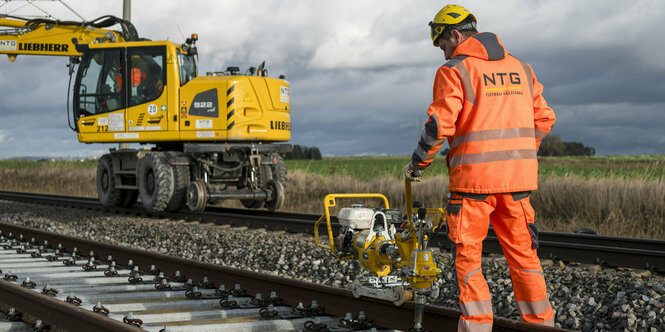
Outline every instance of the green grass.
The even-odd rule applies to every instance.
[[[573,175],[586,179],[612,178],[625,179],[665,180],[665,155],[607,156],[573,157],[547,157],[539,158],[539,174],[541,178],[558,177]],[[300,170],[306,173],[328,176],[349,176],[364,180],[378,178],[401,178],[404,165],[411,159],[405,156],[364,156],[362,157],[331,157],[320,160],[285,160],[288,170]],[[59,160],[55,161],[0,160],[0,168],[11,169],[26,169],[35,168],[58,169],[69,169],[76,168],[95,169],[97,165],[96,160],[78,161]],[[425,179],[441,175],[448,176],[444,156],[437,156],[433,164],[425,171]]]
[[[657,180],[665,179],[665,155],[639,155],[635,156],[603,156],[581,157],[549,157],[539,158],[540,163],[539,174],[541,178],[575,175],[584,179],[613,178]],[[286,160],[287,169],[293,170],[297,169],[309,173],[327,176],[350,176],[362,179],[367,179],[385,177],[401,177],[404,166],[411,158],[398,155],[397,157],[343,157],[325,158],[321,160]],[[425,173],[425,178],[448,174],[444,156],[438,156]]]

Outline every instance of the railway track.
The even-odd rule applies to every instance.
[[[665,272],[665,241],[581,234],[550,232],[540,232],[538,253],[541,258],[555,258],[567,262],[598,264],[609,267],[622,267],[654,270],[658,272]],[[0,199],[40,204],[44,204],[106,211],[113,213],[191,220],[279,230],[312,234],[315,222],[321,215],[281,212],[274,212],[213,207],[209,207],[203,212],[180,211],[155,213],[146,211],[139,207],[127,208],[104,208],[99,205],[97,199],[90,198],[27,193],[0,191]],[[491,228],[482,248],[485,253],[502,253],[498,239]],[[446,237],[436,237],[430,242],[431,246],[451,247]],[[333,231],[337,233],[339,226],[333,217]]]
[[[397,307],[390,302],[363,298],[355,299],[349,290],[320,285],[247,271],[120,246],[8,224],[0,223],[0,267],[3,271],[0,283],[0,308],[7,313],[12,307],[15,320],[20,313],[25,321],[42,320],[41,326],[74,331],[136,331],[142,329],[150,331],[263,331],[303,330],[308,331],[378,331],[409,330],[413,316],[413,303]],[[460,311],[427,305],[424,314],[424,325],[427,330],[440,331],[455,330]],[[562,330],[495,317],[495,331],[562,331]]]

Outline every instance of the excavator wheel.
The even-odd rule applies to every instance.
[[[125,207],[133,207],[136,203],[139,195],[139,191],[137,190],[125,189],[127,190],[123,190],[122,206]]]
[[[171,211],[175,211],[183,208],[186,202],[187,194],[188,187],[190,182],[190,174],[188,166],[184,165],[175,165],[177,166],[172,166],[174,175],[174,184],[172,196],[167,206],[166,210]]]
[[[188,208],[192,211],[203,211],[205,208],[207,200],[207,194],[205,184],[201,180],[197,180],[189,183],[187,194],[187,204]]]
[[[99,200],[102,206],[108,207],[121,205],[123,198],[123,191],[116,188],[115,180],[113,174],[113,166],[110,154],[106,154],[99,158],[96,179],[96,186]]]
[[[240,199],[241,204],[246,208],[251,209],[258,209],[263,207],[265,203],[265,201],[261,200],[242,199],[241,201]]]
[[[174,182],[174,178],[173,169],[170,164],[166,161],[161,153],[149,153],[140,162],[138,178],[138,184],[141,200],[145,209],[149,211],[164,211],[167,207],[170,200],[173,194]]]
[[[273,195],[272,200],[266,201],[264,206],[270,211],[274,211],[282,207],[285,197],[284,188],[281,183],[274,180],[269,180],[267,184],[266,189],[272,191]]]

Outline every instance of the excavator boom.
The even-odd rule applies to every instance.
[[[134,26],[129,22],[113,16],[104,16],[90,22],[61,21],[45,19],[24,19],[0,14],[0,54],[7,54],[10,61],[14,61],[18,54],[35,55],[66,56],[78,56],[82,54],[80,47],[94,44],[105,43],[122,42],[139,39]],[[118,23],[122,28],[121,32],[105,29]]]

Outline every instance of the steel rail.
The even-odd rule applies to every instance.
[[[130,260],[140,266],[154,265],[166,274],[172,274],[176,271],[185,271],[186,277],[195,280],[202,280],[206,277],[217,284],[231,285],[237,283],[242,284],[248,292],[268,294],[272,291],[276,291],[283,298],[285,303],[292,305],[302,302],[314,300],[324,307],[326,314],[343,317],[347,312],[357,312],[362,311],[379,326],[403,330],[407,330],[412,327],[414,305],[409,302],[399,308],[390,302],[365,298],[355,299],[350,290],[321,285],[233,268],[116,245],[103,243],[72,236],[62,235],[12,224],[0,223],[0,230],[4,233],[21,234],[25,240],[33,238],[40,242],[47,241],[52,245],[61,244],[70,251],[74,246],[81,252],[93,251],[99,257],[113,256],[114,260],[123,265]],[[455,330],[461,312],[453,309],[426,305],[422,324],[428,331]],[[68,321],[77,320],[82,314],[78,312],[67,312],[63,310],[61,315],[52,314],[46,319],[39,315],[49,315],[47,308],[57,305],[49,302],[37,312],[28,304],[45,300],[45,296],[34,293],[21,305],[21,310],[39,317],[49,324],[60,326]],[[495,331],[564,331],[564,330],[500,318],[494,318]],[[14,285],[8,286],[6,282],[0,280],[0,298],[16,299],[25,291]],[[76,324],[71,330],[82,330]],[[103,324],[112,324],[103,319]]]
[[[665,240],[657,240],[552,232],[540,232],[538,255],[542,258],[555,258],[567,262],[574,262],[592,264],[600,264],[610,267],[623,267],[643,269],[652,269],[658,272],[665,272]],[[89,209],[94,209],[117,213],[201,221],[238,226],[244,226],[313,234],[314,223],[321,215],[287,212],[271,212],[263,210],[251,210],[211,207],[202,212],[183,211],[167,212],[148,212],[139,207],[124,208],[118,207],[101,207],[96,199],[92,198],[0,191],[0,199],[43,204],[59,205]],[[483,246],[483,252],[503,254],[497,237],[491,227]],[[430,246],[439,246],[450,250],[450,241],[444,236],[435,236],[430,242]],[[337,233],[340,229],[335,216],[332,220],[333,231]]]

